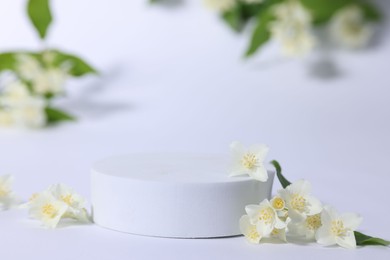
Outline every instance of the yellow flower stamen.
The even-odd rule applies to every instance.
[[[305,209],[306,203],[306,199],[300,195],[296,194],[294,194],[291,203],[292,208],[300,212],[303,212]]]
[[[249,231],[247,235],[248,239],[254,242],[258,240],[259,240],[260,236],[255,227],[253,228]]]
[[[9,193],[10,192],[6,189],[0,186],[0,197],[4,197],[8,195]]]
[[[317,230],[322,224],[320,214],[315,214],[317,215],[308,216],[306,220],[306,225],[308,229],[313,230]]]
[[[260,211],[259,220],[260,221],[262,221],[267,224],[271,224],[272,220],[273,222],[274,217],[274,213],[272,209],[268,207],[268,208],[263,209]]]
[[[47,216],[51,218],[53,218],[54,217],[56,213],[56,209],[55,208],[52,204],[49,203],[42,206],[42,213]]]
[[[63,196],[61,197],[62,201],[69,205],[71,205],[73,201],[73,198],[71,194],[67,194],[69,195]]]
[[[340,220],[333,220],[331,224],[331,232],[336,236],[343,236],[347,230],[346,229],[344,226],[343,222]]]
[[[281,210],[285,207],[285,203],[283,199],[279,197],[275,197],[272,201],[272,207],[277,210]]]
[[[256,155],[252,153],[246,153],[243,157],[241,161],[243,166],[248,169],[253,169],[258,163],[258,159]]]
[[[29,199],[30,202],[34,200],[38,197],[38,193],[35,193],[31,195]]]

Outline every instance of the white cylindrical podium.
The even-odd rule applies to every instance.
[[[274,173],[270,172],[268,181],[263,183],[252,179],[247,176],[229,177],[229,161],[223,157],[213,156],[181,155],[129,155],[109,158],[96,163],[91,170],[91,195],[94,222],[103,227],[119,231],[142,235],[165,237],[188,238],[202,238],[232,236],[240,234],[238,223],[241,216],[245,214],[244,207],[249,204],[256,204],[271,195]]]

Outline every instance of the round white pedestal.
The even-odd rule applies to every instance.
[[[228,177],[229,161],[221,157],[209,156],[157,155],[128,155],[130,156],[115,157],[100,161],[93,166],[91,176],[91,185],[93,213],[94,222],[100,226],[119,231],[142,235],[166,237],[189,238],[216,237],[231,236],[240,234],[238,223],[240,217],[245,213],[244,209],[247,204],[256,204],[271,195],[274,174],[269,171],[269,180],[264,183],[252,179],[247,176],[239,177]]]

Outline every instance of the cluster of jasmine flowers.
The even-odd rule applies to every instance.
[[[336,244],[346,248],[356,248],[356,241],[354,232],[361,223],[362,218],[356,214],[350,213],[340,214],[333,208],[329,206],[323,206],[319,200],[311,195],[311,184],[305,180],[301,180],[289,185],[284,189],[279,190],[277,195],[270,200],[266,199],[262,201],[259,205],[249,205],[245,207],[246,215],[242,216],[239,222],[241,232],[247,239],[250,243],[258,243],[264,241],[278,239],[286,242],[290,239],[292,240],[296,237],[304,238],[308,241],[316,240],[320,244],[327,246]],[[269,149],[266,145],[261,144],[246,148],[241,144],[237,142],[233,142],[230,147],[233,157],[233,164],[231,176],[243,175],[246,174],[259,181],[265,182],[268,178],[268,174],[265,166],[264,161]]]
[[[277,195],[270,200],[266,199],[262,201],[259,205],[249,205],[245,207],[246,215],[242,216],[240,220],[240,229],[249,242],[254,243],[258,243],[262,240],[266,240],[270,238],[276,238],[286,242],[286,232],[289,236],[292,241],[295,237],[305,238],[308,241],[316,241],[320,244],[326,246],[336,245],[351,249],[356,247],[356,241],[354,232],[360,224],[362,219],[359,215],[352,213],[339,214],[335,209],[329,206],[322,206],[321,202],[310,195],[311,184],[308,181],[302,180],[292,184],[285,189],[280,190]]]
[[[268,34],[270,34],[269,38],[276,41],[280,46],[282,54],[289,56],[302,56],[312,51],[324,39],[319,39],[314,27],[318,25],[318,19],[323,19],[315,16],[319,13],[325,13],[320,11],[321,5],[315,6],[314,1],[312,7],[317,9],[311,10],[299,0],[283,0],[279,1],[263,0],[204,0],[207,6],[223,14],[229,23],[233,23],[242,19],[247,19],[248,14],[243,11],[252,9],[254,14],[264,12],[263,17],[269,16],[273,19],[258,19],[258,24],[254,31],[252,38],[252,44],[256,45],[247,55],[251,55],[263,44],[268,41]],[[367,20],[363,9],[359,6],[356,4],[352,3],[341,8],[335,9],[330,18],[325,25],[321,24],[321,28],[326,27],[326,39],[335,46],[350,49],[355,49],[367,46],[373,35],[374,30],[371,22]]]
[[[14,126],[26,128],[39,128],[44,126],[48,123],[47,112],[47,108],[49,107],[51,98],[64,94],[64,84],[68,77],[68,72],[71,64],[64,63],[59,66],[54,66],[55,53],[47,52],[42,57],[42,61],[29,54],[20,54],[16,56],[16,66],[7,79],[4,80],[0,86],[0,126]]]
[[[0,176],[0,209],[5,210],[14,207],[25,208],[29,210],[29,216],[32,218],[40,221],[44,227],[51,228],[56,228],[62,219],[70,219],[77,222],[86,223],[90,222],[90,218],[86,208],[86,200],[72,189],[62,184],[58,184],[52,185],[43,191],[32,195],[28,202],[21,204],[21,200],[17,198],[15,194],[12,190],[13,178],[9,174],[4,176]]]

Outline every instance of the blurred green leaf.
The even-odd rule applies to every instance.
[[[223,20],[235,31],[238,32],[242,31],[242,30],[250,19],[258,16],[258,14],[264,5],[265,4],[247,4],[239,2],[235,5],[235,7],[230,10],[223,13],[222,16]]]
[[[49,27],[52,21],[52,16],[50,8],[49,0],[28,0],[27,8],[27,12],[30,19],[32,23],[36,29],[41,39],[45,38]]]
[[[355,234],[356,244],[359,245],[363,246],[366,245],[373,245],[388,246],[390,245],[390,241],[385,240],[380,238],[372,237],[364,234],[357,231],[355,231],[354,234]]]
[[[327,22],[332,16],[332,15],[340,9],[348,5],[353,4],[357,2],[356,0],[301,0],[301,2],[311,13],[313,17],[313,22],[316,24],[321,24]]]
[[[97,70],[94,68],[89,64],[82,59],[74,55],[66,53],[56,50],[52,50],[52,51],[55,56],[54,60],[54,64],[55,66],[59,66],[64,63],[68,63],[70,66],[70,70],[69,72],[71,76],[78,77],[83,76],[87,74],[98,74]]]
[[[248,57],[252,56],[255,52],[269,40],[271,36],[271,34],[269,30],[269,24],[274,18],[271,11],[268,8],[268,10],[261,12],[258,18],[256,26],[252,34],[251,41],[250,39],[250,44],[246,52],[245,56]]]
[[[15,64],[16,62],[15,57],[15,53],[9,52],[5,53],[1,53],[0,56],[0,72],[7,70],[14,70],[15,68]]]
[[[322,24],[328,22],[336,12],[343,8],[347,6],[353,5],[358,6],[362,9],[365,15],[366,19],[373,21],[378,21],[381,17],[379,10],[373,4],[368,1],[362,0],[339,0],[335,1],[327,0],[301,0],[301,2],[305,7],[309,9],[313,16],[313,20],[315,24]]]
[[[98,74],[97,70],[90,65],[82,59],[74,55],[66,53],[56,50],[47,50],[43,52],[27,52],[23,51],[17,52],[9,52],[0,54],[0,72],[6,70],[10,70],[14,71],[16,66],[16,56],[22,54],[27,54],[33,56],[40,62],[43,64],[45,64],[43,56],[47,52],[52,52],[54,59],[52,66],[58,67],[65,63],[70,67],[69,74],[75,77],[79,77],[83,76],[87,74]]]
[[[242,18],[242,14],[239,5],[236,6],[236,7],[222,14],[222,17],[223,19],[234,31],[239,32],[242,30],[244,22]]]
[[[367,20],[377,22],[375,21],[379,21],[382,19],[382,15],[378,8],[374,5],[371,3],[365,1],[363,2],[364,1],[360,2],[357,4],[361,7],[364,13]]]
[[[48,123],[51,124],[63,121],[74,121],[76,120],[75,117],[61,110],[54,108],[50,107],[46,107],[48,108],[45,108],[45,111]]]
[[[252,56],[259,48],[269,41],[271,34],[269,28],[270,22],[274,20],[275,18],[273,14],[273,6],[277,4],[281,3],[285,0],[269,0],[260,5],[253,5],[257,13],[257,22],[254,30],[252,34],[249,46],[244,56],[248,57]],[[247,11],[249,15],[249,12]]]

